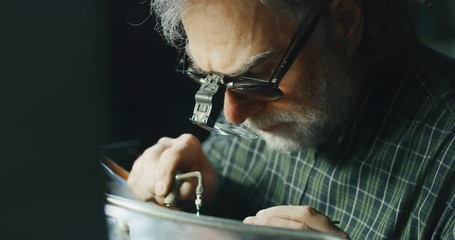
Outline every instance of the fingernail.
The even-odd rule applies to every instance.
[[[252,221],[252,217],[246,217],[243,221],[243,223],[251,223]]]
[[[155,186],[155,194],[158,196],[163,196],[165,193],[164,185],[163,181],[158,181]]]

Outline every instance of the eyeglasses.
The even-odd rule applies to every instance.
[[[318,22],[324,11],[323,3],[317,13],[306,27],[302,23],[297,31],[276,68],[270,72],[270,76],[267,80],[246,75],[236,76],[232,77],[217,73],[205,74],[198,73],[189,63],[188,57],[184,54],[179,60],[175,70],[182,73],[186,76],[201,84],[201,86],[195,97],[196,103],[191,120],[196,124],[210,131],[221,134],[253,138],[258,136],[238,126],[216,123],[216,116],[211,112],[212,106],[211,102],[213,97],[220,87],[224,87],[238,96],[248,99],[258,101],[275,101],[283,98],[283,93],[278,87],[280,82],[310,38]]]

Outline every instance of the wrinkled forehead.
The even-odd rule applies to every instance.
[[[188,40],[187,51],[195,64],[205,72],[221,72],[227,74],[238,72],[243,65],[251,60],[251,58],[266,52],[280,51],[287,46],[294,32],[294,25],[290,18],[279,17],[273,13],[258,1],[254,0],[211,0],[209,1],[196,1],[192,4],[183,12],[182,20]]]

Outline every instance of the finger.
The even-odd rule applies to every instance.
[[[134,176],[135,175],[130,175],[127,182],[128,186],[130,190],[135,196],[141,200],[146,201],[152,198],[153,198],[153,196],[151,192],[146,189],[146,188],[141,186],[136,180]]]
[[[158,162],[157,163],[156,168],[154,172],[154,176],[156,180],[155,184],[154,189],[155,194],[159,197],[164,197],[170,190],[175,180],[175,175],[176,169],[181,157],[183,156],[181,152],[177,149],[172,147],[167,149],[162,154]]]
[[[182,184],[179,190],[179,195],[177,196],[181,199],[194,199],[196,196],[195,188],[196,188],[198,181],[198,179],[194,178],[190,179],[186,179]]]
[[[332,233],[340,235],[341,233],[345,234],[343,231],[333,224],[333,222],[326,216],[315,209],[311,207],[307,206],[276,206],[266,209],[262,210],[257,213],[257,216],[272,216],[278,218],[299,222],[306,224],[310,228],[318,231]]]
[[[176,139],[167,137],[163,137],[159,139],[157,143],[162,144],[164,146],[171,147],[175,141],[175,140]]]
[[[307,224],[300,222],[293,221],[280,218],[278,218],[270,216],[251,216],[253,217],[249,217],[245,218],[243,222],[247,224],[260,225],[274,227],[286,228],[290,229],[299,230],[313,230]]]
[[[146,189],[145,184],[143,184],[141,180],[142,172],[142,167],[141,169],[142,162],[136,160],[130,173],[127,180],[127,184],[131,192],[138,198],[144,201],[148,200],[149,199],[153,196],[151,192]]]
[[[166,148],[166,146],[159,144],[155,144],[155,145],[145,150],[143,154],[134,162],[132,169],[127,180],[128,185],[131,190],[136,196],[142,200],[149,200],[154,197],[155,178],[153,177],[156,163],[162,153]]]
[[[199,159],[198,160],[195,153],[200,149],[200,144],[196,137],[188,134],[184,134],[175,139],[164,138],[160,139],[159,143],[169,146],[161,155],[156,167],[155,176],[157,180],[155,188],[155,194],[160,197],[164,197],[170,190],[174,182],[176,170],[184,172],[193,171]],[[184,184],[184,189],[187,189],[188,184]],[[190,191],[187,190],[183,192],[190,192]]]
[[[161,161],[161,156],[169,147],[162,144],[158,143],[153,146],[145,151],[141,160],[143,163],[139,172],[141,172],[141,175],[138,175],[143,179],[141,179],[143,187],[145,187],[152,195],[156,195],[156,183],[160,180],[160,176],[158,175],[160,171],[159,166],[159,161]]]

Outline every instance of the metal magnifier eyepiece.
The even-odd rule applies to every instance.
[[[257,138],[258,136],[254,133],[240,126],[228,124],[223,124],[216,122],[217,114],[212,111],[212,102],[213,98],[220,88],[219,84],[222,80],[223,76],[219,74],[210,74],[201,82],[201,86],[195,95],[195,105],[192,118],[190,119],[194,124],[198,125],[207,130],[218,134],[225,135],[229,135],[238,137],[249,138]]]

